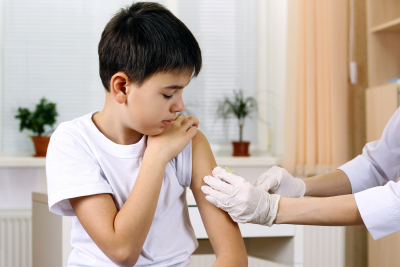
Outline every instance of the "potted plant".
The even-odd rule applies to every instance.
[[[257,110],[257,102],[254,97],[250,97],[244,98],[242,89],[237,92],[235,90],[233,99],[226,97],[218,106],[217,114],[224,119],[224,122],[231,114],[238,119],[239,133],[239,141],[233,141],[233,156],[250,156],[248,150],[250,142],[243,141],[243,128],[246,117],[250,117],[251,113]]]
[[[47,135],[43,136],[45,132],[44,126],[46,125],[53,126],[56,121],[58,114],[56,110],[56,103],[48,103],[46,99],[42,98],[39,103],[36,107],[36,110],[32,112],[25,108],[18,107],[18,115],[15,116],[15,118],[20,119],[20,126],[19,128],[20,132],[26,129],[32,131],[35,135],[30,136],[34,143],[35,148],[36,152],[35,157],[45,157],[47,152],[47,148],[51,137]]]

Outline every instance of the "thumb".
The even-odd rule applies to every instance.
[[[206,198],[206,200],[216,207],[222,209],[224,208],[224,205],[220,202],[214,197],[208,195],[204,198]]]
[[[231,185],[235,185],[244,184],[242,183],[246,180],[240,176],[237,175],[230,172],[225,169],[222,168],[218,166],[217,167],[213,169],[212,173],[214,177],[217,177]]]
[[[266,192],[272,191],[270,192],[274,193],[279,188],[279,184],[277,180],[270,176],[270,173],[267,171],[259,176],[255,184],[255,186]]]

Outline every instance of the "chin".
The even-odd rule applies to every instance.
[[[151,136],[155,136],[161,134],[164,130],[166,128],[162,127],[161,128],[155,129],[152,130],[144,133],[146,135]]]

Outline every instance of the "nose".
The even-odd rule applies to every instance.
[[[176,97],[174,102],[172,106],[171,107],[171,112],[181,112],[185,109],[185,105],[183,99],[182,94],[177,94],[177,97]]]

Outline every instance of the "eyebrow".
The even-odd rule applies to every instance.
[[[172,90],[178,89],[182,89],[187,86],[190,82],[192,80],[188,80],[190,81],[185,85],[184,86],[180,85],[172,85],[164,87],[162,88],[167,89],[174,89]]]
[[[171,85],[163,88],[168,89],[181,89],[185,87],[186,86],[178,85]]]

